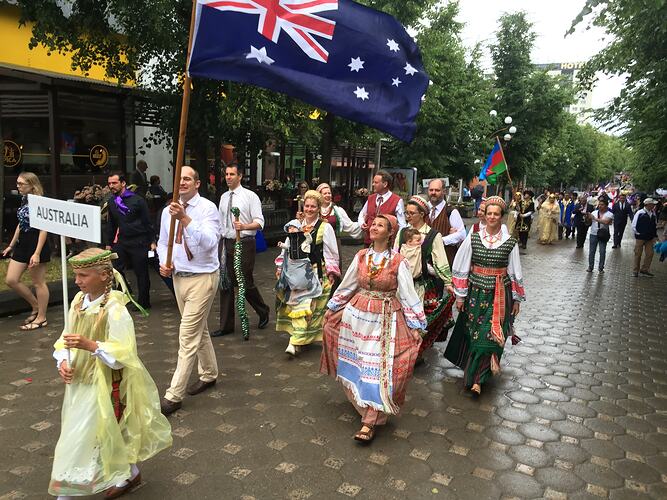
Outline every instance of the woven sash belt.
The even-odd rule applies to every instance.
[[[484,276],[495,276],[495,286],[493,304],[493,309],[491,333],[495,341],[502,347],[505,345],[505,337],[502,331],[501,322],[505,315],[505,293],[503,279],[507,274],[507,268],[491,268],[473,265],[472,270],[473,273]]]

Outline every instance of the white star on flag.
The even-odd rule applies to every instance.
[[[402,83],[400,79],[398,78],[393,78],[392,81],[392,86],[396,86],[397,87]]]
[[[389,47],[390,51],[397,52],[399,51],[399,45],[392,39],[387,39],[387,46]]]
[[[360,72],[358,71],[365,68],[363,66],[365,61],[361,60],[358,56],[357,58],[351,58],[351,63],[347,65],[350,67],[350,71]]]
[[[413,75],[418,72],[415,68],[408,63],[407,62],[405,68],[404,66],[405,74],[408,75]]]
[[[258,49],[251,45],[250,52],[246,55],[246,59],[256,58],[259,63],[265,63],[269,65],[276,62],[268,56],[267,52],[265,47]]]
[[[358,99],[365,100],[369,99],[369,94],[365,89],[364,87],[357,87],[354,93]]]

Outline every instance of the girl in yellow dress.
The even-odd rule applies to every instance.
[[[76,277],[75,281],[81,290],[73,299],[69,313],[69,332],[64,332],[55,344],[54,354],[60,375],[66,384],[62,412],[61,434],[56,446],[49,493],[63,499],[106,491],[105,498],[117,498],[142,482],[137,463],[148,459],[172,444],[170,424],[160,411],[159,396],[154,382],[138,357],[133,322],[125,306],[131,299],[119,274],[114,270],[111,261],[117,256],[111,252],[92,247],[70,259]],[[124,292],[112,290],[114,279],[120,283]]]

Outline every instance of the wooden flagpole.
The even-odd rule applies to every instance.
[[[197,0],[193,0],[192,7],[186,63],[183,86],[183,93],[179,129],[175,170],[174,175],[172,203],[179,203],[179,190],[182,165],[184,161],[184,154],[188,117],[191,89],[191,79],[188,72],[188,64],[191,53],[195,21]],[[170,223],[166,261],[166,267],[171,267],[176,220],[172,215]]]
[[[499,139],[496,135],[496,140],[499,146],[503,160],[505,163],[506,167],[506,171],[510,184],[513,198],[515,190],[514,188],[512,179],[510,175],[509,169],[509,165],[505,157],[503,149]]]

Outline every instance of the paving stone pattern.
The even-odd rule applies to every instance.
[[[144,482],[129,498],[293,499],[322,498],[456,498],[477,500],[499,498],[600,499],[667,498],[667,373],[666,344],[667,265],[654,262],[655,278],[631,278],[631,241],[621,250],[608,250],[607,274],[585,274],[586,251],[575,250],[572,240],[541,248],[532,240],[523,261],[528,300],[515,326],[523,342],[507,349],[501,376],[490,382],[478,400],[461,391],[460,372],[441,357],[445,344],[437,344],[416,371],[401,417],[391,419],[371,446],[363,447],[351,440],[360,423],[338,384],[318,373],[320,348],[314,345],[295,360],[283,353],[288,338],[271,330],[252,330],[250,342],[243,342],[239,334],[214,341],[222,371],[216,388],[187,400],[172,418],[174,446],[141,466]],[[52,345],[62,327],[61,311],[52,309],[49,329],[25,333],[16,331],[20,317],[0,319],[0,436],[4,452],[0,460],[0,499],[45,498],[59,425],[63,388],[51,357]],[[153,276],[153,310],[148,320],[135,315],[138,346],[141,357],[163,393],[175,368],[179,317],[175,303],[157,276]],[[273,303],[273,249],[257,257],[256,275],[267,303]],[[357,248],[343,247],[347,263]],[[217,304],[211,315],[211,326],[217,325]],[[250,312],[253,327],[258,318]]]

